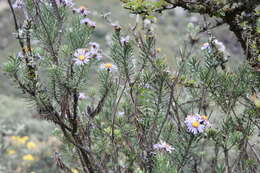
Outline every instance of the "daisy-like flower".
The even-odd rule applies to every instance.
[[[215,39],[215,41],[214,39],[212,43],[216,46],[216,47],[219,51],[224,52],[225,52],[225,47],[223,43]],[[208,43],[204,43],[201,48],[201,50],[206,50],[210,51],[211,49],[210,44]]]
[[[72,0],[56,0],[57,5],[59,6],[63,5],[64,6],[72,7],[74,4]]]
[[[84,93],[79,93],[78,99],[81,100],[87,99],[86,98],[86,97]]]
[[[152,27],[152,23],[151,20],[147,19],[145,19],[144,22],[144,28],[149,29]]]
[[[128,36],[124,37],[123,36],[120,40],[121,44],[124,45],[128,43],[130,39],[130,37]]]
[[[100,67],[100,69],[104,70],[104,69],[108,71],[112,71],[112,72],[117,70],[117,68],[114,64],[110,63],[104,63],[106,64],[101,64]]]
[[[19,9],[24,7],[25,5],[24,1],[22,0],[16,0],[14,4],[13,5],[12,4],[13,8],[18,8]]]
[[[91,50],[87,53],[88,58],[93,58],[99,60],[103,59],[102,58],[102,55],[100,50],[96,48],[93,48],[92,46]]]
[[[200,123],[202,123],[206,125],[207,126],[211,125],[210,124],[208,120],[208,116],[204,115],[199,116],[201,117]]]
[[[154,144],[153,147],[155,150],[164,151],[171,153],[173,149],[174,150],[176,149],[174,148],[170,145],[168,144],[164,141],[160,140],[160,143]]]
[[[201,48],[201,50],[209,49],[210,47],[209,43],[204,43]]]
[[[117,23],[112,23],[111,25],[113,26],[116,31],[120,31],[121,30],[121,26]]]
[[[194,114],[196,115],[188,115],[185,120],[184,123],[185,123],[187,127],[189,132],[193,133],[195,135],[199,133],[202,133],[209,124],[207,116],[201,116],[198,114]]]
[[[88,25],[90,27],[95,28],[96,27],[96,23],[88,18],[85,18],[81,20],[80,23],[83,24]]]
[[[82,49],[77,49],[74,54],[74,56],[77,58],[74,58],[75,64],[78,65],[82,65],[86,64],[89,60],[88,55],[88,50],[85,48],[80,48]]]
[[[87,54],[88,58],[94,58],[98,60],[100,60],[102,57],[102,53],[100,49],[99,49],[100,47],[98,43],[94,42],[90,42],[89,44],[90,46],[90,50]]]
[[[73,13],[77,13],[82,15],[86,17],[89,13],[90,15],[90,11],[85,8],[87,7],[81,6],[78,8],[73,8]]]

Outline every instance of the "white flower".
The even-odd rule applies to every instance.
[[[112,71],[112,72],[117,70],[117,68],[114,64],[110,63],[104,63],[106,64],[101,64],[100,67],[100,69],[104,70],[104,69],[108,71]]]
[[[152,27],[152,23],[151,20],[147,19],[145,19],[144,22],[144,28],[149,29]]]
[[[154,146],[152,147],[156,150],[162,151],[162,150],[166,151],[170,153],[173,152],[171,151],[176,149],[174,148],[170,145],[168,144],[164,141],[160,140],[160,143],[152,145]]]
[[[97,27],[96,26],[96,23],[88,18],[85,18],[80,21],[81,24],[85,24],[93,28]]]
[[[219,51],[224,52],[225,52],[225,45],[221,42],[215,39],[213,42],[218,49]]]
[[[118,114],[121,118],[122,117],[125,115],[125,112],[118,112]]]
[[[86,64],[89,60],[88,55],[88,50],[85,48],[80,48],[82,49],[77,49],[74,54],[74,56],[77,58],[74,58],[75,64],[78,65],[82,65]]]
[[[24,56],[23,52],[21,51],[19,51],[17,55],[18,58],[23,58]]]
[[[84,93],[79,93],[78,99],[81,100],[87,99],[86,98],[86,97]]]
[[[89,18],[85,18],[80,20],[80,24],[89,24],[87,23],[92,22]]]
[[[91,47],[91,48],[95,49],[99,49],[99,47],[100,47],[98,43],[94,42],[90,42],[89,44]]]
[[[26,5],[25,4],[23,0],[16,0],[14,4],[12,5],[14,9],[15,8],[22,8]]]
[[[120,40],[121,44],[124,45],[128,43],[130,39],[130,37],[128,36],[124,37],[123,36]]]
[[[184,122],[186,125],[188,129],[188,131],[196,135],[196,134],[201,133],[202,133],[209,124],[208,119],[208,117],[204,115],[202,116],[198,115],[200,114],[197,114],[193,115],[188,115],[185,120]]]
[[[225,52],[225,47],[223,43],[215,39],[215,41],[214,39],[212,43],[216,46],[216,47],[219,51],[224,52]],[[208,50],[210,52],[211,51],[211,47],[209,43],[204,43],[202,47],[201,46],[201,50]]]

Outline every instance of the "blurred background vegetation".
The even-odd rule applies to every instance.
[[[36,153],[42,159],[37,161],[37,157],[33,158],[34,164],[30,165],[30,172],[47,172],[56,171],[51,161],[55,151],[58,150],[58,142],[51,134],[54,129],[54,125],[36,118],[34,109],[28,103],[20,91],[12,85],[12,81],[9,80],[2,71],[2,65],[7,59],[10,54],[15,54],[19,51],[18,44],[13,35],[14,29],[10,11],[6,0],[0,0],[0,88],[0,130],[1,136],[12,136],[14,141],[9,141],[8,145],[12,147],[5,151],[6,159],[10,159],[10,163],[14,159],[24,161],[16,168],[16,172],[23,172],[23,168],[28,166],[26,159],[22,158],[27,155],[30,161],[30,153]],[[175,62],[175,57],[178,56],[179,49],[185,46],[188,41],[187,36],[188,33],[187,26],[190,22],[195,25],[203,25],[203,16],[188,13],[180,8],[178,8],[170,12],[165,13],[157,17],[157,24],[154,31],[158,34],[158,41],[157,45],[160,45],[161,54],[166,58],[170,68],[174,72]],[[117,21],[123,26],[131,27],[137,18],[133,15],[129,15],[128,11],[123,9],[119,0],[75,0],[76,5],[84,5],[93,12],[94,19],[97,23],[97,28],[94,33],[95,37],[94,40],[99,43],[105,52],[108,47],[108,42],[111,37],[112,29],[101,16],[110,14],[113,22]],[[212,31],[213,35],[219,40],[224,43],[231,57],[232,57],[229,63],[232,67],[244,60],[242,49],[232,33],[228,30],[227,26],[221,26]],[[207,41],[207,33],[202,33],[198,35],[198,41],[200,46]],[[0,173],[3,171],[6,173],[18,165],[11,164],[2,169],[0,163]],[[34,147],[27,147],[30,141],[36,145],[37,150],[33,150]],[[24,144],[19,137],[28,136]],[[194,51],[200,50],[200,47],[193,47]],[[20,140],[21,145],[14,144],[16,140],[18,144]],[[53,147],[54,143],[57,147]],[[18,136],[17,139],[13,136]]]

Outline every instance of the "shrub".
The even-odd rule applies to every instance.
[[[164,10],[171,1],[157,1],[153,3],[146,1],[128,1],[125,6],[136,13],[144,14],[144,28],[138,31],[135,27],[127,33],[121,26],[113,24],[114,30],[109,56],[105,56],[99,44],[93,41],[91,37],[96,27],[96,23],[90,19],[90,11],[83,7],[75,8],[69,0],[61,0],[37,1],[33,0],[21,1],[17,0],[15,7],[9,2],[14,18],[18,41],[22,50],[15,56],[10,56],[10,60],[5,66],[5,70],[24,93],[27,98],[34,103],[40,117],[57,125],[54,133],[62,142],[64,146],[63,159],[59,153],[55,153],[55,160],[59,168],[66,172],[140,172],[189,172],[193,171],[212,172],[257,172],[259,157],[251,140],[260,124],[256,121],[259,117],[259,71],[254,70],[247,62],[234,69],[227,67],[228,58],[224,45],[213,36],[209,35],[209,41],[201,47],[203,56],[193,55],[191,49],[181,49],[179,56],[175,58],[178,65],[176,69],[169,69],[168,65],[156,44],[156,34],[153,30],[149,17],[149,12]],[[212,14],[213,7],[210,3],[208,10],[199,5],[195,7],[180,1],[176,1],[177,5],[182,6],[189,10]],[[19,26],[14,7],[23,9],[25,16],[24,24]],[[188,26],[192,35],[198,32],[194,27]],[[250,60],[257,61],[253,54],[248,54]],[[226,23],[223,13],[219,13]],[[191,42],[191,47],[197,42]],[[176,6],[174,2],[172,8]],[[31,43],[36,40],[36,44]]]

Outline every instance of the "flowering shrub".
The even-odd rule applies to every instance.
[[[64,148],[63,153],[54,153],[54,159],[58,167],[65,172],[84,172],[89,173],[100,172],[197,172],[201,170],[205,172],[257,172],[259,156],[250,137],[255,135],[259,117],[259,74],[246,62],[233,69],[227,66],[228,59],[224,44],[210,35],[208,43],[202,45],[201,49],[203,56],[194,55],[192,50],[181,50],[179,56],[175,58],[178,65],[174,70],[169,68],[163,56],[156,45],[156,34],[152,27],[152,22],[144,17],[144,28],[134,27],[127,34],[121,26],[111,23],[114,30],[112,42],[109,48],[111,55],[106,55],[99,44],[94,41],[91,36],[97,27],[95,22],[91,20],[91,11],[83,7],[78,7],[68,0],[53,0],[45,1],[35,0],[17,1],[13,4],[9,1],[10,7],[14,17],[17,39],[21,47],[21,52],[11,56],[9,61],[5,66],[5,70],[24,93],[28,99],[34,103],[38,111],[38,116],[53,123],[58,127],[53,133],[62,141]],[[22,9],[25,19],[22,25],[18,25],[19,21],[14,10]],[[23,155],[23,160],[32,161],[35,157],[31,154]],[[24,142],[23,137],[15,137],[17,141]],[[32,143],[27,143],[27,148],[35,148]],[[191,30],[192,35],[196,34],[196,30]],[[190,47],[195,46],[192,40]]]

